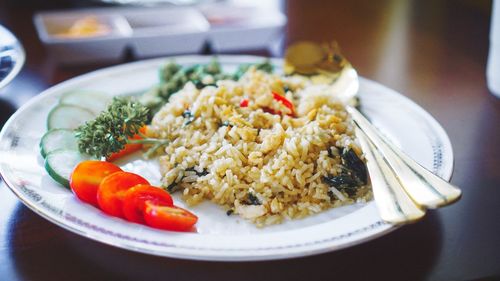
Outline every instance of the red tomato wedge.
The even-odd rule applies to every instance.
[[[122,171],[123,172],[117,172],[105,177],[99,186],[97,193],[97,202],[102,211],[110,215],[123,218],[124,217],[123,210],[123,200],[128,189],[137,185],[149,185],[148,181],[142,177],[136,174]]]
[[[287,115],[294,116],[295,116],[295,111],[293,103],[286,98],[286,97],[281,95],[274,92],[272,92],[273,96],[274,99],[280,102],[286,107],[289,109],[290,109],[290,113]]]
[[[82,201],[98,207],[97,196],[98,188],[102,180],[107,176],[114,173],[122,171],[119,167],[109,162],[93,160],[87,160],[89,161],[84,161],[78,164],[73,171],[70,177],[70,187],[74,194]]]
[[[133,222],[145,224],[144,216],[144,212],[146,207],[146,202],[149,202],[155,205],[164,206],[173,206],[173,200],[168,192],[160,188],[148,185],[136,185],[126,191],[123,201],[123,211],[124,217],[128,220]]]
[[[166,230],[177,231],[190,231],[193,227],[193,225],[197,222],[198,218],[197,216],[187,210],[174,206],[162,206],[156,205],[150,202],[147,202],[144,214],[144,218],[146,222],[146,224],[152,227]]]
[[[105,159],[108,161],[113,161],[117,160],[117,159],[130,154],[139,150],[142,148],[142,144],[131,143],[127,143],[124,148],[118,152],[112,154]],[[135,140],[138,140],[143,138],[138,134],[129,139]],[[146,133],[147,127],[145,126],[138,131],[143,134],[145,134]]]

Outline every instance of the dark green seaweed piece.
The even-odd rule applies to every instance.
[[[261,202],[259,200],[253,193],[249,192],[247,196],[246,204],[249,205],[261,205]]]
[[[330,201],[334,201],[336,198],[336,197],[332,191],[330,190],[328,190],[327,193],[328,197],[329,195]]]
[[[359,180],[362,184],[366,184],[368,176],[367,175],[367,169],[365,163],[357,156],[355,152],[351,149],[345,150],[345,148],[341,156],[343,164],[350,170],[352,175]]]
[[[350,196],[354,196],[356,193],[358,186],[359,188],[357,181],[351,176],[347,174],[342,174],[338,176],[326,176],[322,177],[322,181],[326,184],[334,187],[341,191],[343,191],[349,195]]]
[[[205,176],[209,174],[208,170],[205,169],[201,172],[196,171],[193,166],[189,168],[185,169],[185,171],[191,171],[195,172],[198,177]],[[166,187],[166,189],[170,194],[179,190],[178,184],[174,182],[175,183],[173,183]],[[181,179],[181,182],[184,177],[184,175]]]
[[[184,170],[187,171],[191,171],[195,172],[198,177],[205,176],[209,174],[208,170],[207,169],[203,169],[203,171],[201,172],[196,171],[194,168],[195,167],[191,167]]]
[[[354,178],[347,174],[340,174],[342,175],[334,176],[327,176],[323,177],[323,181],[329,185],[336,187],[349,186],[357,186],[357,182]]]
[[[178,187],[177,183],[173,182],[173,183],[169,185],[165,188],[169,193],[173,193],[179,190],[179,185]]]
[[[325,176],[322,179],[323,182],[328,185],[336,188],[341,191],[343,191],[347,194],[352,197],[356,194],[358,188],[362,186],[367,184],[368,177],[365,163],[360,159],[352,149],[342,149],[341,158],[343,166],[341,174],[335,176],[331,175]],[[330,157],[335,157],[330,147],[328,151]]]
[[[335,158],[337,153],[338,156],[338,151],[339,149],[337,147],[333,146],[329,147],[328,146],[327,153],[328,151],[328,156],[331,158]],[[334,150],[336,150],[336,152],[334,155]]]

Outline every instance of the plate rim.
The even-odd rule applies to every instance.
[[[7,178],[3,176],[5,172],[2,165],[0,165],[0,172],[5,184],[20,200],[25,205],[40,216],[61,227],[72,232],[95,241],[127,250],[158,256],[194,260],[217,261],[254,261],[273,260],[308,256],[342,249],[369,241],[375,239],[399,228],[399,226],[387,224],[381,221],[375,223],[378,231],[368,236],[357,239],[340,244],[333,247],[326,247],[309,249],[303,245],[298,245],[292,248],[299,249],[303,248],[303,251],[279,252],[275,254],[266,254],[264,251],[263,255],[256,254],[245,256],[233,257],[235,256],[202,254],[194,255],[188,252],[186,253],[163,251],[158,251],[148,248],[134,246],[133,243],[124,242],[115,238],[111,239],[107,239],[102,235],[90,233],[68,224],[63,220],[59,220],[54,216],[49,215],[48,212],[33,204],[26,194],[22,193],[19,188],[15,188],[13,183]],[[207,56],[188,56],[175,56],[158,58],[117,65],[96,70],[72,78],[46,89],[26,103],[13,114],[5,124],[0,134],[0,140],[4,138],[8,128],[13,121],[33,104],[44,98],[47,95],[64,87],[71,87],[71,84],[76,84],[81,80],[89,79],[100,76],[107,73],[113,73],[118,69],[125,71],[130,68],[142,65],[146,66],[170,59],[205,59],[214,57],[213,55]],[[419,105],[407,97],[396,91],[377,82],[361,77],[364,83],[371,83],[388,91],[395,95],[421,114],[434,125],[432,129],[437,129],[441,140],[444,146],[448,146],[450,150],[449,156],[451,164],[447,166],[449,168],[443,171],[445,179],[449,180],[451,178],[454,164],[454,157],[450,139],[446,132],[439,122]],[[238,60],[259,60],[266,59],[265,57],[241,55],[225,55],[218,56],[221,61],[229,59]],[[282,62],[282,59],[276,58],[269,58],[273,64],[278,64]]]

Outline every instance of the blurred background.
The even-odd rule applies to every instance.
[[[374,4],[368,0],[344,1],[262,0],[258,1],[242,0],[223,1],[207,0],[68,0],[43,1],[29,0],[22,1],[1,0],[0,5],[0,24],[11,30],[27,51],[25,66],[18,81],[6,88],[0,89],[2,105],[2,121],[10,115],[12,108],[7,109],[6,102],[18,107],[32,96],[54,84],[83,73],[102,67],[135,60],[176,54],[248,54],[281,57],[287,45],[300,40],[329,41],[334,39],[339,43],[344,54],[363,75],[399,90],[411,89],[416,82],[422,88],[436,80],[433,75],[446,69],[453,70],[464,68],[485,67],[489,43],[488,36],[492,1],[485,0],[453,0],[417,1],[381,0]],[[404,72],[408,74],[419,73],[415,79],[390,79]],[[446,56],[448,63],[439,66],[435,56]],[[456,52],[464,53],[468,63],[458,62]]]
[[[142,59],[181,54],[243,54],[282,57],[287,46],[300,40],[327,41],[334,39],[338,42],[345,56],[363,77],[374,80],[399,92],[425,109],[442,125],[451,139],[455,157],[455,168],[452,182],[464,190],[463,198],[452,206],[431,212],[426,219],[371,242],[341,251],[308,258],[268,263],[243,263],[232,266],[220,263],[201,263],[169,260],[171,273],[178,273],[181,280],[191,280],[208,276],[213,280],[226,280],[228,271],[248,278],[259,279],[266,274],[283,274],[290,280],[324,280],[325,269],[332,270],[340,279],[431,280],[500,280],[498,241],[500,226],[498,218],[500,139],[500,102],[487,88],[486,72],[490,42],[492,0],[377,0],[330,1],[310,0],[269,1],[123,0],[85,1],[81,0],[0,0],[0,23],[18,38],[26,54],[24,65],[18,76],[0,90],[0,128],[13,113],[29,99],[56,84],[76,76],[104,67]],[[68,232],[48,222],[25,208],[3,184],[0,189],[1,214],[0,226],[0,272],[0,276],[21,276],[26,280],[94,280],[98,277],[123,281],[124,271],[139,280],[154,279],[162,274],[166,261],[106,247],[129,265],[115,264],[98,264],[76,250],[83,249],[93,254],[102,252],[103,246]],[[55,269],[52,260],[46,258],[49,251],[63,265]],[[134,268],[136,263],[147,267],[151,272]],[[367,270],[359,270],[359,261],[367,266]],[[6,68],[12,68],[12,61],[5,60]],[[391,270],[387,270],[387,264],[398,264]],[[192,266],[201,267],[200,271],[192,270]]]

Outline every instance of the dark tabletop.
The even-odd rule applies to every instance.
[[[468,280],[473,279],[500,280],[500,123],[500,100],[488,92],[485,76],[488,47],[490,1],[299,1],[288,1],[285,9],[289,20],[286,31],[286,43],[302,39],[323,40],[336,39],[361,75],[377,81],[406,95],[434,116],[444,128],[450,137],[455,156],[455,165],[452,183],[462,188],[464,197],[454,205],[430,212],[422,221],[401,228],[375,240],[335,252],[308,257],[277,261],[232,263],[187,261],[143,255],[100,244],[69,232],[41,218],[22,204],[4,184],[0,182],[0,280],[269,280],[364,280]],[[0,22],[20,38],[27,52],[27,63],[18,77],[8,86],[0,91],[0,127],[11,114],[31,97],[59,82],[103,66],[59,68],[47,56],[37,37],[31,19],[34,10],[20,1],[0,2]]]

